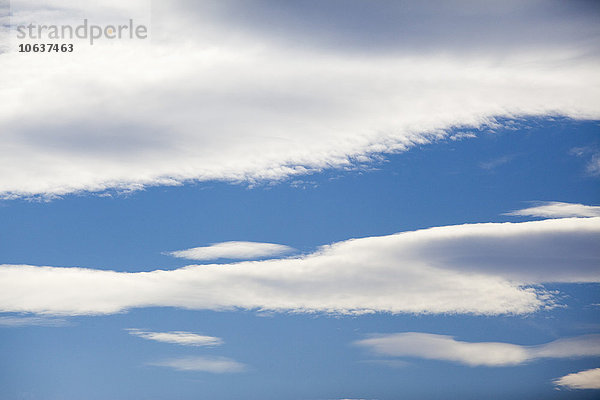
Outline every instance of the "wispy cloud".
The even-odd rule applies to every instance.
[[[587,171],[590,175],[595,176],[599,176],[600,174],[600,152],[596,152],[596,153],[592,155],[590,160],[588,163],[587,167]]]
[[[505,215],[520,216],[529,216],[547,218],[558,218],[581,217],[600,217],[600,206],[591,206],[575,203],[553,202],[536,202],[535,206],[506,213]]]
[[[65,326],[69,324],[67,320],[63,319],[56,318],[38,317],[26,317],[4,316],[0,316],[0,327],[15,327],[36,326],[59,327]]]
[[[565,387],[571,389],[600,389],[600,368],[596,368],[594,369],[586,370],[575,373],[572,373],[557,379],[554,382],[555,385]]]
[[[293,252],[295,249],[285,245],[268,243],[241,241],[230,241],[214,244],[204,247],[197,247],[184,250],[170,252],[166,253],[178,258],[183,258],[193,260],[210,260],[223,258],[230,259],[250,259],[279,256],[285,254]]]
[[[242,372],[247,369],[246,365],[229,358],[221,357],[211,357],[196,356],[192,357],[188,357],[169,359],[147,364],[154,366],[167,367],[182,371],[192,371],[216,373],[233,373]]]
[[[0,71],[6,81],[20,84],[0,87],[0,97],[12,100],[1,109],[0,195],[7,197],[42,195],[51,196],[80,191],[135,190],[150,185],[170,185],[217,179],[231,182],[277,180],[327,168],[344,168],[365,157],[401,151],[451,135],[454,127],[474,129],[493,123],[495,117],[564,115],[574,118],[600,118],[600,78],[597,73],[600,62],[595,41],[599,30],[591,12],[571,12],[569,7],[547,19],[538,17],[553,8],[536,3],[477,7],[471,2],[458,2],[449,7],[398,7],[391,2],[381,2],[365,11],[364,4],[345,2],[343,8],[354,7],[368,27],[369,35],[358,35],[344,15],[327,3],[310,6],[324,9],[322,14],[298,5],[279,5],[289,12],[261,22],[236,19],[235,15],[270,15],[271,7],[254,5],[250,11],[227,12],[223,2],[182,7],[179,1],[153,3],[152,41],[131,41],[80,47],[70,55],[70,69],[64,69],[64,60],[58,53],[24,60],[17,51],[3,53]],[[69,1],[62,2],[61,13],[49,14],[41,1],[31,2],[22,13],[15,13],[12,25],[34,21],[49,25],[68,15],[80,24],[82,15],[91,20],[119,20],[131,14],[136,5],[118,5],[115,1],[86,4]],[[446,30],[449,20],[461,22]],[[406,35],[406,30],[423,34]],[[430,24],[421,23],[426,15]]]
[[[146,331],[132,328],[127,330],[129,334],[146,339],[160,342],[190,346],[217,346],[223,344],[223,340],[221,338],[209,336],[199,335],[194,333],[181,331],[159,332]]]
[[[589,335],[557,340],[546,344],[535,346],[523,346],[514,344],[497,342],[468,342],[456,340],[451,336],[414,332],[380,335],[374,335],[369,338],[355,342],[355,344],[367,348],[376,353],[383,356],[402,357],[412,357],[455,362],[472,366],[503,366],[516,365],[541,358],[563,358],[600,356],[600,335]]]
[[[392,368],[403,368],[408,366],[411,364],[408,362],[403,360],[393,359],[373,359],[369,360],[364,360],[360,362],[370,364],[376,365],[380,365]]]
[[[586,166],[586,171],[589,175],[594,176],[600,176],[600,151],[597,147],[593,146],[585,146],[583,147],[576,147],[570,150],[569,154],[579,157],[585,157],[589,159]]]
[[[475,133],[471,132],[459,132],[450,136],[449,139],[453,141],[457,141],[465,139],[474,138],[478,136]]]
[[[547,282],[600,282],[600,251],[597,244],[600,240],[600,218],[567,218],[518,223],[471,224],[433,228],[384,236],[349,240],[326,246],[311,254],[299,257],[216,265],[193,265],[175,270],[157,270],[149,272],[129,273],[83,268],[40,267],[25,265],[0,265],[0,310],[6,312],[28,312],[69,315],[114,313],[137,307],[167,306],[194,309],[225,310],[239,308],[278,311],[356,313],[383,311],[395,313],[472,313],[481,314],[530,313],[553,304],[553,299],[543,288],[526,286]]]
[[[516,157],[513,155],[506,155],[501,157],[490,160],[489,161],[480,163],[480,167],[487,170],[492,170],[497,168],[498,167],[508,163],[514,159]]]

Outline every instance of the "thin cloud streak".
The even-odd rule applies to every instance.
[[[600,335],[589,335],[557,340],[546,344],[535,346],[523,346],[514,344],[497,342],[467,342],[457,340],[450,336],[416,332],[408,332],[395,334],[375,335],[369,338],[355,342],[356,345],[367,348],[376,354],[393,357],[413,357],[436,360],[455,362],[471,366],[482,366],[495,367],[517,365],[543,358],[563,358],[600,356]]]
[[[194,333],[181,331],[159,332],[146,331],[133,328],[127,330],[129,334],[145,339],[160,342],[182,345],[189,346],[218,346],[223,344],[223,340],[221,338],[209,336],[199,335]]]
[[[230,241],[215,244],[204,247],[197,247],[184,250],[169,252],[166,254],[179,258],[194,260],[211,260],[223,258],[230,259],[253,259],[278,256],[292,252],[296,249],[280,244],[240,241]]]
[[[176,358],[150,363],[147,365],[162,367],[167,367],[181,371],[207,372],[212,373],[237,373],[245,371],[247,369],[246,365],[226,357],[210,357],[197,356],[191,357]]]
[[[23,327],[32,326],[55,327],[61,327],[69,325],[68,321],[64,319],[51,318],[43,317],[26,317],[4,316],[0,316],[0,327]]]

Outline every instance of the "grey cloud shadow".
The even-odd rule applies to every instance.
[[[74,152],[84,156],[105,155],[109,154],[117,157],[126,156],[134,156],[141,153],[165,150],[174,145],[169,140],[169,136],[160,128],[128,123],[115,123],[108,121],[77,121],[47,126],[42,129],[26,126],[12,133],[16,141],[31,147],[37,147],[52,151],[71,153]]]
[[[483,53],[500,50],[509,51],[518,48],[525,50],[536,50],[550,46],[578,47],[585,52],[598,53],[596,43],[600,35],[600,27],[596,22],[600,12],[600,4],[589,1],[560,2],[520,1],[497,2],[453,1],[449,2],[367,1],[363,0],[295,1],[256,0],[240,2],[236,1],[211,1],[195,2],[187,0],[174,2],[181,12],[195,16],[199,24],[215,21],[233,31],[245,32],[264,41],[275,41],[291,46],[322,48],[332,51],[369,52],[412,51],[417,53],[454,51]]]

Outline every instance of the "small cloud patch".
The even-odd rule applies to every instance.
[[[204,247],[197,247],[184,250],[175,251],[166,253],[167,254],[179,258],[195,260],[236,259],[241,259],[245,260],[279,256],[293,252],[296,249],[280,244],[255,242],[241,241],[230,241],[214,244]]]
[[[144,331],[137,329],[126,329],[131,335],[150,340],[167,343],[189,346],[217,346],[223,344],[223,340],[221,338],[209,336],[200,335],[193,333],[181,331],[159,332]]]

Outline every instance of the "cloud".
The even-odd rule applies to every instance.
[[[67,321],[63,319],[40,317],[22,317],[6,316],[2,316],[0,319],[0,327],[14,327],[37,326],[56,327],[60,327],[68,325]]]
[[[475,133],[471,132],[458,132],[449,137],[449,139],[453,141],[457,141],[465,139],[474,138],[478,136]]]
[[[234,1],[205,1],[200,4],[189,0],[176,2],[181,12],[194,13],[220,23],[231,23],[237,31],[249,36],[258,37],[263,41],[279,43],[294,47],[315,48],[327,51],[368,54],[410,52],[419,51],[427,53],[444,51],[452,53],[461,52],[494,53],[502,49],[507,52],[518,50],[539,50],[545,48],[559,48],[579,41],[580,47],[588,47],[591,43],[585,43],[599,31],[593,27],[593,16],[599,12],[598,7],[587,3],[571,4],[567,6],[559,1],[552,0],[543,6],[538,2],[506,1],[501,4],[483,5],[468,0],[438,1],[407,3],[383,2],[374,6],[359,0],[331,0],[325,3],[316,1],[293,3],[281,3],[270,0],[254,0],[242,3]]]
[[[1,54],[0,71],[8,84],[0,87],[0,96],[11,100],[0,109],[0,130],[4,133],[0,150],[0,195],[5,197],[54,196],[81,191],[134,190],[150,185],[175,185],[193,181],[220,180],[232,182],[274,181],[328,168],[343,168],[374,155],[403,151],[450,135],[455,127],[477,130],[503,117],[564,115],[573,118],[600,118],[600,91],[597,8],[577,6],[510,3],[502,6],[475,7],[472,3],[400,6],[387,1],[366,8],[364,2],[293,5],[258,2],[251,5],[154,1],[151,28],[152,40],[99,42],[93,46],[77,42],[66,69],[63,54],[20,54],[13,49]],[[83,15],[91,21],[127,20],[140,4],[124,6],[110,0],[87,5],[71,1],[57,1],[53,12],[33,1],[22,7],[12,1],[13,25],[30,21],[46,24],[61,21],[80,23]]]
[[[190,346],[217,346],[223,344],[223,340],[217,337],[199,335],[194,333],[180,331],[162,332],[157,332],[145,331],[138,329],[126,329],[130,334],[139,337],[150,340],[167,343]]]
[[[600,218],[572,218],[516,223],[471,224],[432,228],[386,236],[355,239],[324,246],[314,253],[299,257],[212,265],[191,265],[180,269],[130,273],[86,268],[41,267],[26,265],[0,265],[0,311],[68,315],[114,313],[137,307],[167,306],[194,309],[227,310],[238,308],[273,311],[352,313],[379,312],[404,313],[468,313],[492,315],[510,313],[529,313],[554,304],[552,296],[536,284],[547,282],[600,282],[600,251],[597,244],[600,239]]]
[[[245,365],[229,358],[221,357],[211,357],[196,356],[192,357],[175,358],[152,363],[148,364],[154,366],[167,367],[182,371],[192,371],[216,373],[231,373],[242,372],[246,369]]]
[[[599,176],[600,174],[600,152],[599,152],[592,155],[590,160],[588,163],[587,168],[586,168],[588,173],[593,176]]]
[[[397,357],[412,357],[455,362],[472,366],[505,366],[516,365],[541,358],[563,358],[600,356],[600,335],[587,335],[554,341],[546,344],[535,346],[523,346],[509,343],[491,342],[472,342],[458,341],[451,336],[414,332],[380,335],[374,335],[369,338],[355,342],[355,344],[369,349],[379,355]]]
[[[234,259],[251,259],[275,256],[282,255],[294,251],[294,249],[288,246],[278,244],[241,241],[230,241],[226,242],[218,243],[205,247],[199,247],[166,253],[175,257],[193,260],[207,260],[223,258]]]
[[[364,360],[360,362],[376,365],[381,365],[392,368],[402,368],[406,367],[410,365],[411,364],[407,362],[402,360],[392,359],[374,359],[370,360]]]
[[[590,159],[587,164],[586,169],[587,173],[591,175],[592,176],[599,176],[600,174],[600,152],[597,151],[591,155]]]
[[[586,370],[576,373],[572,373],[557,379],[553,383],[558,386],[562,386],[571,389],[600,389],[600,368],[596,368],[594,369]]]
[[[579,157],[585,157],[589,159],[586,166],[586,172],[591,176],[600,176],[600,151],[597,147],[591,146],[585,146],[583,147],[578,147],[572,148],[569,152],[569,154]]]
[[[487,170],[492,170],[497,168],[498,167],[508,163],[514,159],[516,157],[513,155],[507,155],[489,161],[480,163],[480,167]]]
[[[600,217],[600,206],[591,206],[575,203],[553,202],[537,202],[535,206],[533,207],[513,211],[505,214],[506,215],[521,216],[529,216],[547,218],[559,218],[582,217]]]

